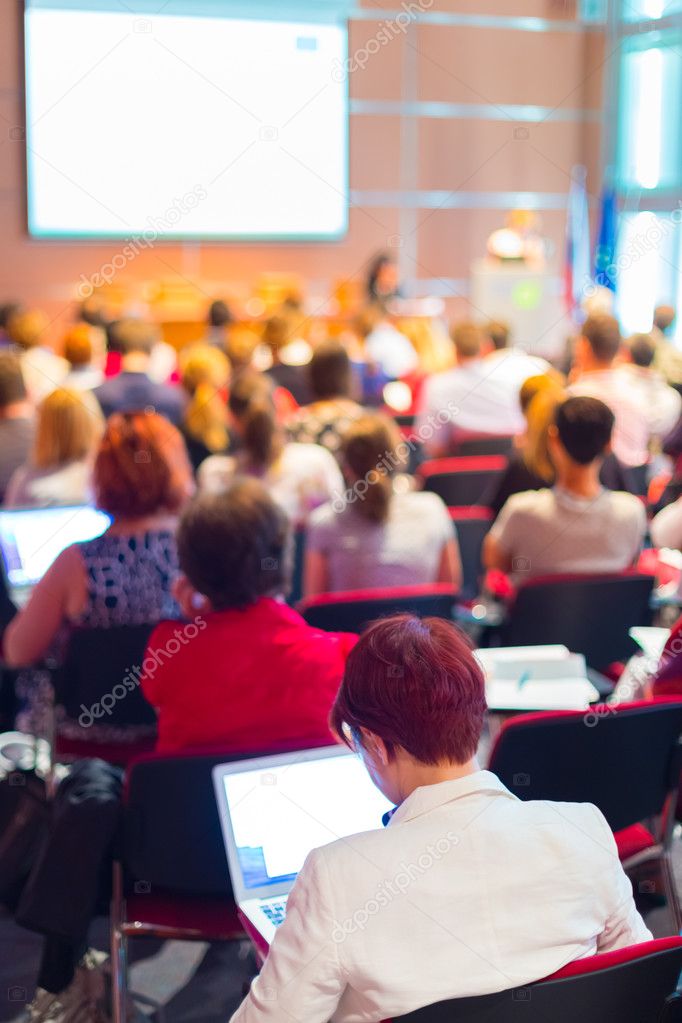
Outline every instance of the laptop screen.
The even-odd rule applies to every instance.
[[[311,850],[352,834],[382,828],[382,815],[393,806],[375,787],[358,757],[339,748],[339,754],[225,774],[222,778],[238,861],[245,889],[251,890],[294,880]]]
[[[102,534],[110,524],[111,518],[106,514],[89,506],[75,507],[0,511],[0,542],[7,580],[11,587],[21,588],[33,585],[39,581],[60,553],[73,543],[92,539]]]

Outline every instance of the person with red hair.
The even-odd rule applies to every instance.
[[[286,918],[277,932],[262,971],[230,1023],[281,1023],[285,1018],[303,1023],[363,1023],[402,1016],[434,1002],[518,988],[544,977],[577,958],[647,940],[651,937],[635,907],[631,884],[622,870],[611,829],[594,805],[519,800],[491,773],[480,769],[475,757],[486,711],[483,673],[464,636],[446,620],[399,615],[373,623],[350,653],[331,717],[333,728],[359,754],[376,785],[396,806],[385,828],[345,838],[311,852],[288,899]]]
[[[96,507],[112,515],[112,526],[99,538],[67,547],[57,558],[34,589],[26,606],[17,614],[4,633],[3,652],[7,666],[22,667],[40,662],[64,626],[103,627],[151,623],[180,614],[170,590],[178,568],[175,534],[178,513],[193,490],[191,469],[181,434],[163,417],[154,413],[138,412],[110,416],[95,459],[92,482]]]

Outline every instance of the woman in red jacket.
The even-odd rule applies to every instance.
[[[313,628],[282,599],[288,584],[290,555],[287,518],[260,482],[244,478],[224,494],[199,496],[184,512],[177,535],[178,557],[182,574],[175,587],[175,596],[188,623],[162,622],[151,635],[143,666],[142,689],[147,699],[158,709],[158,751],[170,753],[186,747],[213,746],[243,752],[314,746],[333,741],[326,721],[344,672],[346,657],[358,639],[354,634],[325,632]]]

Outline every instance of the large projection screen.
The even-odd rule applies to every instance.
[[[28,231],[34,238],[126,238],[143,234],[166,237],[226,240],[316,240],[340,238],[348,228],[347,23],[329,13],[293,17],[291,5],[274,5],[272,15],[217,0],[174,0],[162,6],[135,3],[135,10],[114,0],[25,0]],[[287,7],[286,21],[277,16],[277,6]]]

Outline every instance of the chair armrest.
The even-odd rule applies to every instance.
[[[601,699],[605,699],[613,693],[615,686],[613,682],[604,675],[595,669],[587,667],[586,674],[588,679],[597,690]]]
[[[666,999],[660,1018],[660,1023],[682,1023],[682,994],[678,991]]]

